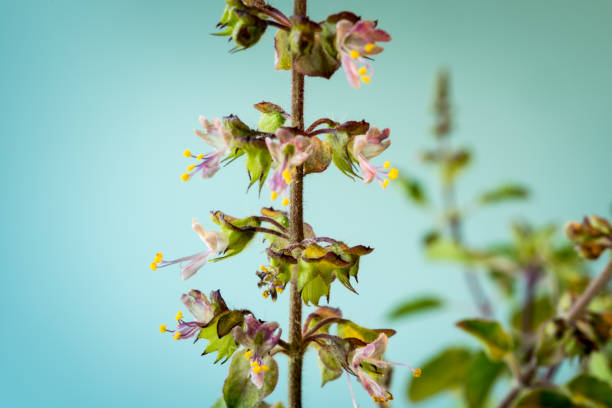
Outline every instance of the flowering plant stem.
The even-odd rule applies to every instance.
[[[612,260],[611,258],[600,274],[594,279],[576,302],[572,306],[565,318],[566,322],[570,323],[580,316],[588,306],[593,299],[605,288],[612,278]],[[522,390],[532,385],[538,366],[533,357],[529,367],[524,373],[517,378],[518,384],[506,396],[501,402],[498,408],[507,408],[511,406],[514,401],[519,395]],[[553,365],[545,375],[544,380],[548,381],[552,376],[558,367],[558,365]]]
[[[302,336],[302,302],[297,283],[297,268],[295,268],[290,284],[289,335],[290,352],[289,361],[289,371],[288,402],[289,408],[301,408],[303,351]],[[304,239],[303,224],[303,183],[304,169],[302,164],[296,168],[295,178],[290,188],[291,201],[290,214],[290,238],[292,243],[298,243]],[[293,63],[292,68],[292,125],[300,130],[304,130],[304,75],[298,72]],[[294,15],[299,16],[306,16],[306,6],[307,0],[294,0]]]

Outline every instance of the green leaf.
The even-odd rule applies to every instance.
[[[237,326],[241,326],[244,322],[244,317],[243,313],[237,310],[233,310],[220,316],[217,322],[217,334],[219,338],[223,337],[229,334],[233,328]]]
[[[429,242],[426,247],[426,253],[427,257],[433,260],[455,261],[464,262],[468,262],[472,260],[472,258],[465,249],[449,240],[439,238]]]
[[[519,185],[513,184],[505,184],[491,190],[486,191],[478,197],[478,201],[483,204],[493,204],[505,201],[524,199],[528,197],[529,191],[524,187]]]
[[[577,407],[567,396],[558,391],[551,389],[536,389],[529,392],[520,398],[514,407],[519,408],[573,408]]]
[[[273,391],[278,381],[278,366],[274,359],[268,356],[264,357],[263,364],[269,367],[269,370],[265,372],[263,388],[259,389],[253,384],[250,378],[250,363],[249,359],[245,357],[246,350],[242,350],[234,355],[231,362],[228,376],[224,383],[223,390],[224,400],[228,408],[252,408],[261,401]]]
[[[321,372],[321,376],[322,380],[321,386],[323,386],[328,382],[335,380],[342,375],[342,368],[335,357],[333,353],[329,350],[321,346],[318,351],[318,364]]]
[[[355,171],[355,167],[351,158],[348,153],[347,146],[351,136],[346,132],[337,132],[328,134],[328,143],[332,151],[332,161],[343,174],[353,179],[355,177],[359,177]]]
[[[223,363],[232,356],[237,349],[237,346],[231,334],[229,334],[223,337],[219,338],[217,331],[217,325],[221,317],[227,313],[224,313],[216,318],[211,324],[201,330],[198,339],[202,338],[208,340],[209,342],[202,355],[205,355],[213,352],[217,352],[217,358],[214,363],[216,363],[223,359]]]
[[[573,396],[580,402],[584,400],[598,405],[603,408],[608,407],[612,407],[612,386],[608,383],[585,374],[581,374],[569,382],[567,385]]]
[[[533,331],[550,318],[554,316],[555,311],[551,301],[547,296],[543,296],[534,300],[532,307],[531,326],[528,328]],[[521,307],[514,311],[511,318],[511,322],[513,327],[518,330],[522,330],[523,312],[523,308]]]
[[[589,359],[589,363],[588,365],[590,374],[599,379],[605,381],[612,382],[612,361],[609,361],[604,352],[598,351],[590,354]]]
[[[227,408],[227,406],[223,398],[224,397],[220,397],[211,407],[212,408]]]
[[[422,367],[422,375],[419,377],[413,377],[410,382],[407,391],[407,395],[410,400],[414,402],[422,401],[443,391],[459,387],[464,381],[472,356],[472,352],[464,348],[448,348],[425,363]]]
[[[350,337],[359,339],[367,343],[372,342],[377,339],[380,333],[374,330],[370,329],[360,326],[353,322],[349,320],[341,320],[337,325],[337,332],[339,337],[344,338],[348,338]]]
[[[223,231],[227,233],[228,247],[225,253],[221,256],[210,260],[209,262],[216,262],[236,255],[244,250],[250,243],[256,234],[252,227],[258,227],[261,223],[254,217],[249,217],[242,219],[238,219],[223,213],[220,211],[211,212],[211,220],[216,224],[220,226]]]
[[[482,319],[467,319],[456,323],[457,326],[475,337],[483,343],[486,347],[487,352],[490,358],[497,361],[501,359],[511,351],[512,347],[512,340],[510,336],[502,327],[499,322]]]
[[[292,56],[289,47],[289,33],[285,30],[278,30],[275,36],[275,70],[290,70],[292,63]]]
[[[319,275],[307,282],[304,286],[302,290],[302,298],[306,305],[310,303],[317,305],[319,304],[319,299],[324,296],[329,296],[330,286],[323,278]]]
[[[505,367],[505,363],[491,361],[484,352],[479,352],[473,359],[468,368],[465,379],[464,392],[464,396],[468,407],[473,408],[479,408],[484,406],[493,385],[499,376],[503,371]]]
[[[389,314],[389,318],[394,319],[401,318],[414,315],[415,314],[433,310],[441,308],[444,304],[440,298],[433,296],[422,296],[404,302],[397,306]]]
[[[419,206],[426,206],[429,202],[422,185],[419,181],[413,178],[405,176],[402,172],[397,181],[403,189],[404,192],[409,199],[414,203]]]

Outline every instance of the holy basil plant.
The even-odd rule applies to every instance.
[[[290,112],[276,104],[264,101],[253,105],[261,114],[257,124],[247,124],[234,114],[210,120],[200,116],[201,127],[194,132],[210,149],[206,152],[185,150],[183,154],[190,162],[180,180],[189,181],[196,177],[211,178],[225,165],[243,160],[248,178],[247,188],[257,184],[259,191],[267,187],[272,201],[278,199],[288,212],[269,206],[262,208],[258,214],[235,217],[220,211],[211,211],[211,228],[193,218],[191,227],[204,244],[203,251],[169,260],[159,251],[150,265],[152,271],[175,266],[183,280],[190,279],[206,265],[238,255],[257,237],[265,243],[266,259],[256,271],[262,296],[273,301],[285,293],[289,298],[290,325],[284,332],[276,322],[263,320],[248,309],[230,309],[218,290],[206,295],[195,288],[182,295],[181,301],[193,318],[187,319],[180,310],[176,317],[176,327],[160,326],[160,332],[168,333],[175,339],[206,342],[202,355],[215,354],[215,362],[230,362],[221,397],[213,407],[269,407],[264,400],[275,388],[280,372],[276,357],[284,354],[289,360],[289,408],[301,408],[302,359],[307,349],[314,349],[318,356],[323,385],[345,374],[350,384],[352,376],[376,402],[384,403],[394,398],[386,387],[391,365],[405,366],[417,377],[422,372],[402,363],[387,362],[383,356],[394,330],[365,328],[344,317],[340,310],[320,304],[330,301],[334,281],[355,294],[361,258],[374,251],[370,246],[343,242],[339,239],[317,235],[314,228],[302,219],[304,175],[325,172],[332,162],[347,177],[369,183],[375,180],[384,190],[399,173],[388,161],[375,163],[390,144],[390,129],[373,126],[364,120],[339,122],[326,117],[304,126],[304,76],[329,78],[341,67],[353,88],[372,81],[372,57],[384,51],[380,44],[391,40],[390,35],[377,27],[377,21],[363,19],[350,12],[340,12],[317,22],[306,16],[306,0],[295,0],[293,15],[289,17],[263,0],[227,0],[216,35],[229,37],[236,44],[234,51],[250,48],[259,42],[267,29],[277,30],[274,40],[276,69],[292,71],[292,108]],[[302,305],[320,306],[303,320]],[[350,394],[356,407],[356,400],[350,387]]]
[[[612,391],[612,292],[607,285],[612,275],[612,263],[608,263],[601,274],[594,278],[590,276],[588,261],[597,259],[612,248],[612,227],[607,219],[593,215],[585,217],[582,222],[569,222],[564,229],[570,242],[560,239],[556,224],[533,225],[523,221],[514,221],[511,226],[511,239],[493,244],[477,246],[469,245],[463,220],[475,210],[483,207],[526,198],[529,190],[519,184],[507,182],[481,192],[469,203],[461,205],[457,199],[457,180],[470,162],[471,154],[467,149],[452,146],[450,139],[453,123],[448,73],[442,71],[437,78],[434,99],[435,123],[432,130],[437,144],[420,155],[423,161],[437,170],[440,181],[438,188],[443,201],[437,206],[429,192],[416,178],[403,175],[398,183],[416,206],[434,215],[434,227],[423,236],[423,244],[427,257],[434,260],[460,264],[477,312],[456,323],[456,327],[479,343],[480,347],[450,344],[430,356],[422,365],[426,377],[408,382],[406,393],[411,402],[418,403],[447,392],[459,397],[462,405],[471,408],[496,407],[610,407]],[[389,313],[395,319],[410,317],[418,313],[442,309],[447,302],[434,294],[405,300]],[[562,364],[573,379],[568,382],[555,380],[557,371]],[[485,277],[498,292],[495,304],[486,286],[481,284]],[[575,360],[581,364],[563,364]]]

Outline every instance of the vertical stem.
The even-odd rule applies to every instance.
[[[485,293],[477,277],[472,269],[465,267],[463,273],[469,291],[481,314],[485,317],[490,317],[492,314],[492,309]],[[446,213],[453,212],[456,210],[454,185],[450,184],[446,184],[443,188],[443,195],[444,209]],[[461,220],[457,214],[451,214],[450,228],[451,236],[455,244],[461,244],[463,240],[462,237],[462,231]],[[441,145],[439,151],[446,156],[446,147]]]
[[[289,408],[302,408],[302,373],[303,351],[301,327],[302,317],[302,301],[297,285],[297,269],[295,269],[290,284],[289,336],[291,351],[289,358],[289,379],[288,400]],[[294,179],[291,184],[290,229],[291,243],[300,242],[304,239],[303,230],[303,166],[298,166]],[[302,130],[304,129],[304,76],[292,68],[292,125]],[[294,0],[294,15],[306,16],[306,0]]]

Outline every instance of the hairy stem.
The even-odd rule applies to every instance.
[[[302,408],[302,377],[303,351],[301,326],[302,318],[302,301],[297,285],[297,267],[294,271],[290,285],[289,335],[290,354],[289,363],[288,408]],[[299,243],[304,239],[303,226],[303,166],[298,166],[294,179],[291,184],[290,233],[291,243]],[[304,76],[292,68],[292,125],[300,130],[304,130]],[[294,14],[298,16],[306,16],[306,0],[294,0]]]

